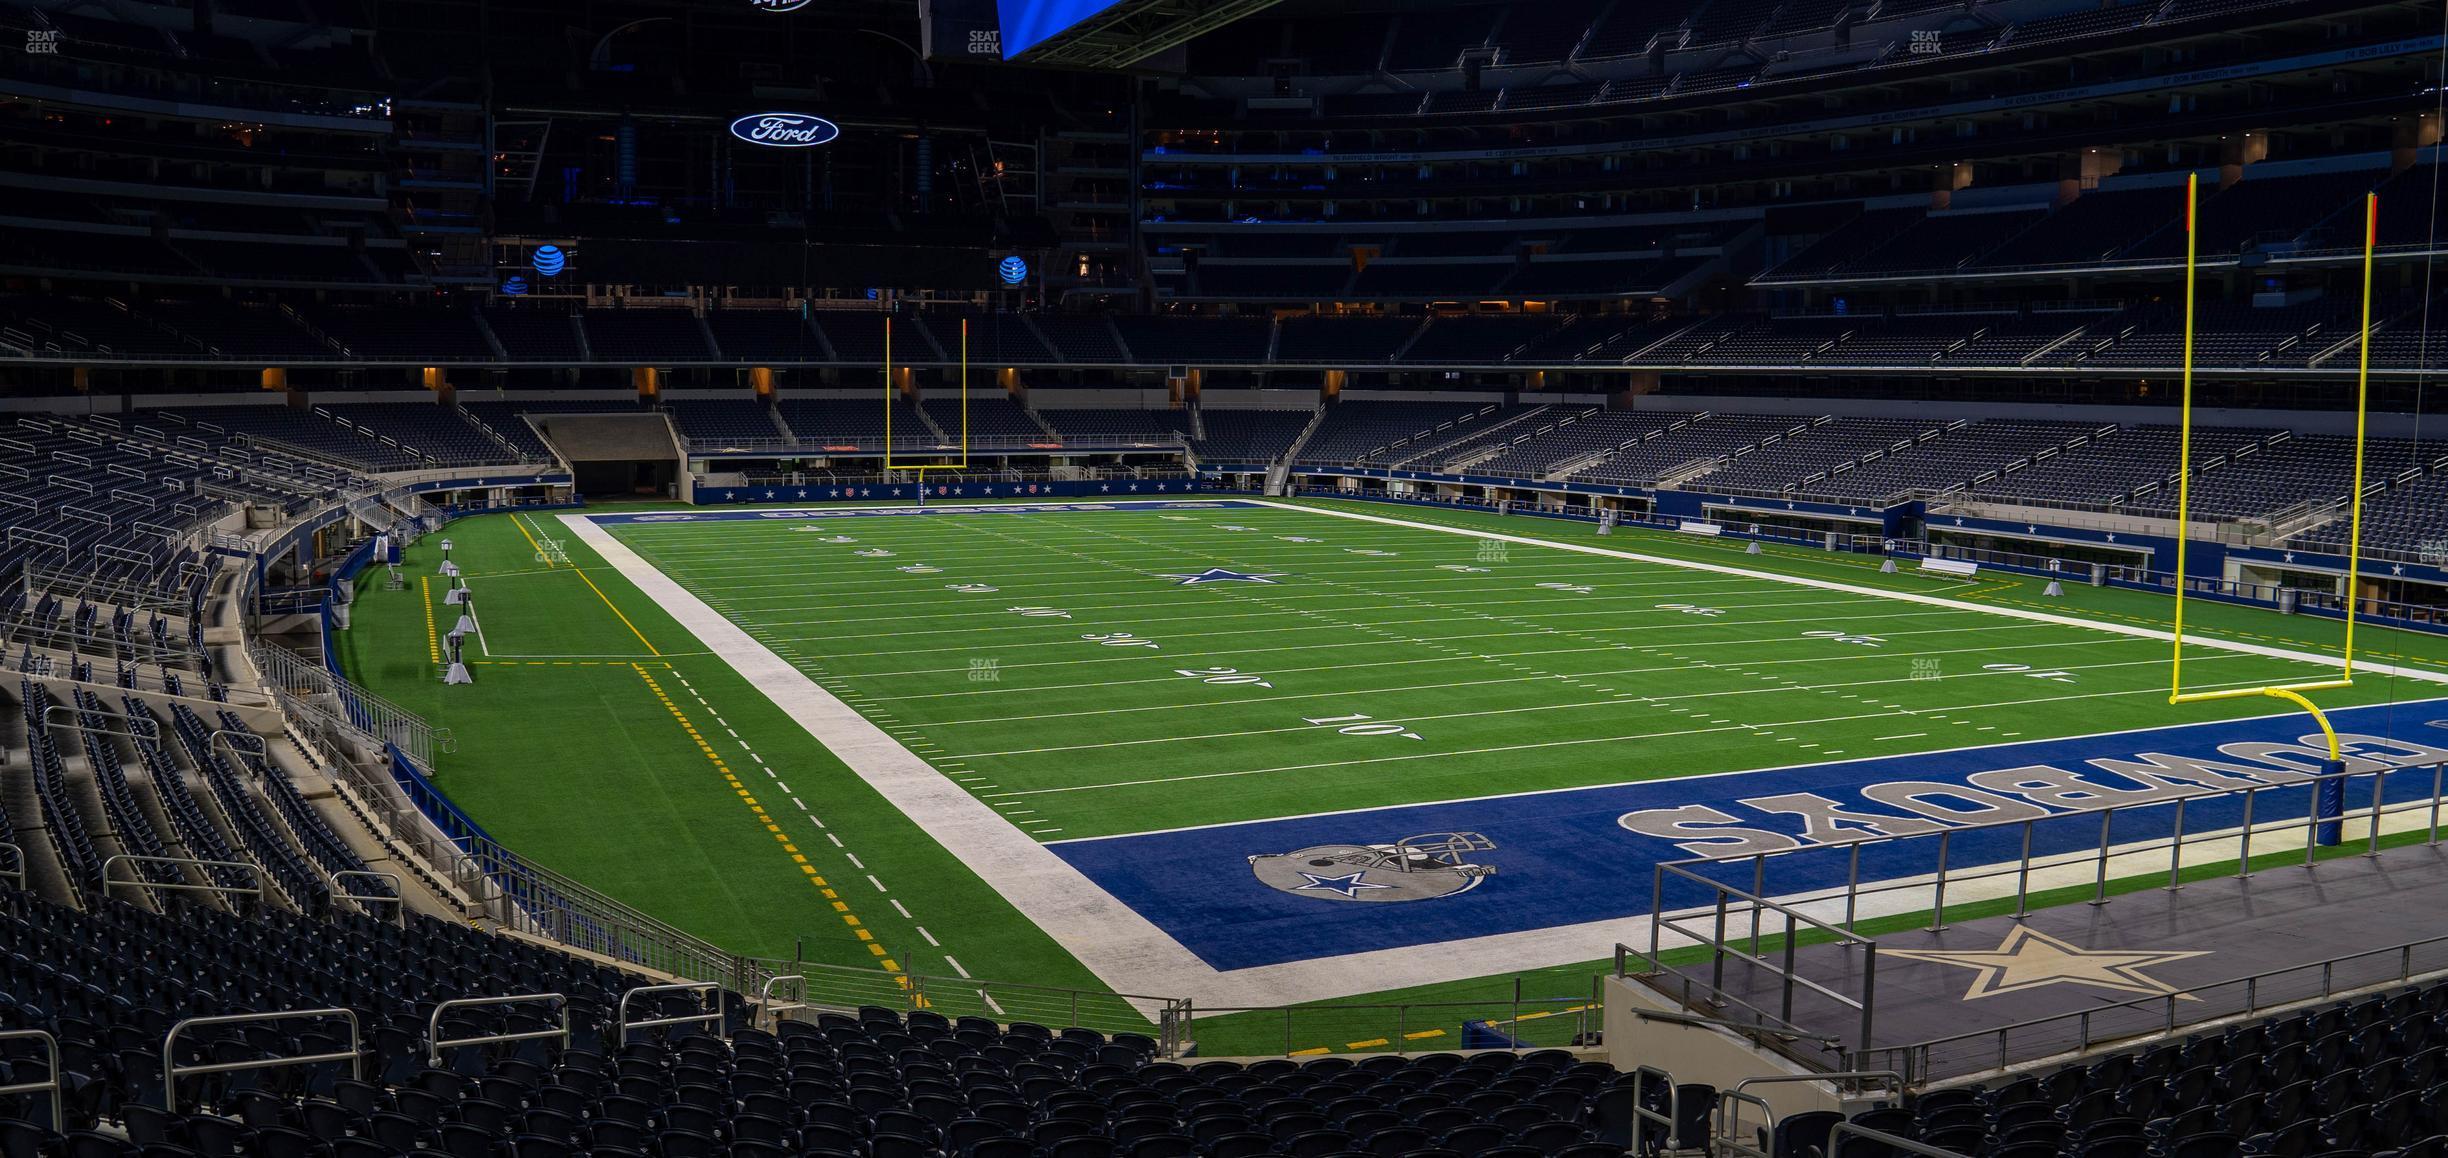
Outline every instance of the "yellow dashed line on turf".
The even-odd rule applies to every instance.
[[[420,597],[423,603],[429,650],[430,661],[437,666],[441,663],[435,618],[431,601],[429,577],[419,576]]]
[[[631,663],[631,667],[738,796],[791,859],[812,887],[816,888],[885,971],[898,974],[903,970],[811,863],[715,748],[711,746],[679,706],[643,664]]]

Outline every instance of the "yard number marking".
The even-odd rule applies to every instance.
[[[1396,736],[1421,741],[1423,737],[1399,724],[1379,722],[1371,722],[1374,718],[1365,714],[1352,714],[1343,716],[1316,718],[1304,718],[1305,722],[1318,727],[1333,727],[1339,734],[1359,736]]]

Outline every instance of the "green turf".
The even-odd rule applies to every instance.
[[[618,525],[614,536],[1038,836],[1071,839],[1194,825],[2077,735],[2168,723],[2166,642],[1983,613],[1283,510],[1233,509],[1199,513],[1083,512],[886,519]],[[2316,679],[2324,665],[2190,646],[2186,662],[2204,689]],[[1182,586],[1164,576],[1216,567],[1276,575],[1275,582]],[[2340,704],[2435,694],[2369,675]],[[2184,708],[2186,721],[2271,714],[2259,699]],[[2002,594],[2007,585],[1914,578],[1910,589],[1941,595]],[[1184,672],[1234,672],[1266,683],[1221,683]],[[1068,618],[1030,617],[1018,607],[1060,609]]]
[[[2169,708],[2165,642],[1517,544],[1490,555],[1479,539],[1287,510],[1171,511],[621,525],[614,535],[1042,840],[1330,810],[1880,755],[2272,713],[2266,700]],[[1096,987],[1092,977],[550,518],[483,517],[450,527],[486,625],[475,688],[442,688],[428,646],[426,608],[451,626],[438,581],[391,593],[368,581],[341,649],[358,678],[456,734],[459,754],[442,758],[440,784],[512,849],[740,952]],[[1966,585],[1878,572],[1873,559],[1628,530],[1601,539],[1590,525],[1371,502],[1310,502],[1315,506],[2161,628],[2171,603],[2151,593],[2077,587],[2045,599],[2038,580],[1987,576]],[[1465,1015],[1511,1018],[1517,981],[1510,975],[1404,991],[1401,1001],[1464,1002],[1416,1029],[1362,1009],[1279,1015],[1239,1014],[1200,1023],[1209,1052],[1323,1048],[1448,1030]],[[2187,626],[2206,635],[2333,654],[2337,623],[2196,603]],[[2319,665],[2193,647],[2187,673],[2206,687],[2311,678]],[[2448,671],[2448,646],[2430,636],[2366,628],[2357,638],[2370,659]],[[1554,1011],[1587,1001],[1593,965],[1523,975],[1524,1011]],[[2428,697],[2432,687],[2368,675],[2330,705]],[[1278,583],[1178,586],[1160,576],[1215,567],[1274,574]],[[786,783],[828,826],[765,825]],[[431,577],[438,547],[431,537],[412,551],[406,574]],[[1524,1020],[1524,1036],[1561,1031],[1573,1017]],[[539,545],[566,551],[584,571],[537,561]],[[1804,632],[1873,634],[1875,648]],[[1209,682],[1221,668],[1268,682]],[[1155,648],[1085,639],[1126,634]],[[1987,669],[2002,662],[2064,676]],[[786,847],[827,882],[815,887]]]

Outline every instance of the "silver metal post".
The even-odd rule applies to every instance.
[[[1845,916],[1842,928],[1848,933],[1853,933],[1856,921],[1861,861],[1861,845],[1858,841],[1852,843],[1849,853],[1849,865],[1846,894]]]
[[[2251,875],[2251,846],[2253,835],[2253,815],[2257,787],[2247,787],[2243,794],[2243,805],[2242,824],[2239,836],[2239,862],[2237,880],[2248,879]]]
[[[2448,760],[2434,764],[2434,781],[2429,810],[2429,833],[2427,843],[2435,847],[2439,842],[2439,828],[2441,805],[2441,798],[2443,794],[2443,777],[2448,775]]]
[[[2102,823],[2095,877],[2095,897],[2088,903],[2094,906],[2101,906],[2108,903],[2106,888],[2108,862],[2112,824],[2115,808],[2102,809]]]
[[[2022,844],[2017,874],[2016,895],[2016,908],[2012,916],[2015,920],[2021,920],[2029,915],[2028,894],[2035,821],[2026,819],[2023,823]]]
[[[2170,853],[2169,880],[2165,891],[2173,892],[2181,890],[2181,852],[2183,844],[2184,822],[2187,798],[2179,797],[2175,803],[2173,837]]]
[[[2383,768],[2375,772],[2370,829],[2366,858],[2377,858],[2380,854],[2381,829],[2384,812],[2384,785],[2390,769]]]
[[[1936,877],[1934,889],[1932,923],[1926,931],[1933,933],[1944,931],[1946,927],[1944,920],[1944,908],[1952,830],[1941,831]]]

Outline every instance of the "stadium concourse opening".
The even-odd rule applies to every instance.
[[[189,0],[10,0],[0,13],[0,1158],[2448,1158],[2448,446],[2433,385],[2447,365],[2448,7],[2432,0]]]
[[[571,469],[577,494],[587,497],[677,497],[684,456],[668,419],[660,413],[539,414],[530,418],[539,434]]]

